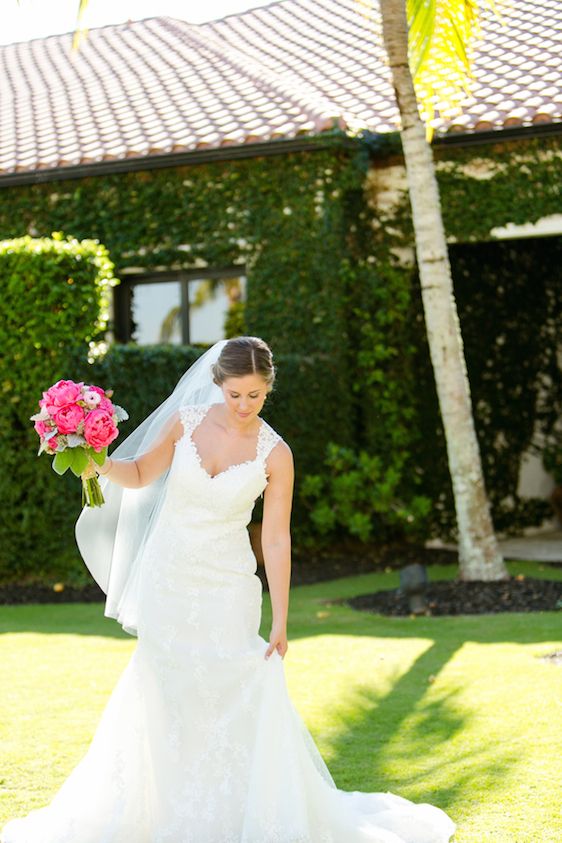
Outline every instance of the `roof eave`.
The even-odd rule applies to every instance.
[[[330,147],[349,148],[355,147],[357,141],[342,132],[327,133],[323,135],[317,135],[250,143],[220,147],[108,160],[68,166],[0,174],[0,187],[6,187],[82,178],[93,176],[176,167],[180,166],[221,161],[232,161],[247,158],[278,155],[297,152],[325,150]]]
[[[238,160],[247,158],[278,155],[296,152],[324,150],[333,147],[353,149],[361,139],[351,137],[341,130],[332,133],[266,141],[171,153],[115,159],[76,165],[18,172],[0,173],[0,187],[6,187],[84,178],[92,176],[176,167],[184,165]],[[562,122],[536,124],[531,126],[517,126],[494,130],[465,133],[454,133],[433,138],[433,145],[440,147],[456,146],[463,147],[562,134]],[[393,146],[392,138],[399,142],[399,132],[382,134],[372,133],[379,141],[373,151],[376,157],[385,157]]]
[[[491,130],[479,130],[467,133],[462,132],[451,132],[442,136],[434,137],[433,146],[472,146],[512,140],[527,139],[562,134],[562,121],[555,121],[546,123],[538,123],[526,126],[514,126]]]

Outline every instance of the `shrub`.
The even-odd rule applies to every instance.
[[[309,474],[304,477],[299,494],[309,507],[311,520],[319,534],[325,537],[330,537],[342,529],[365,543],[375,537],[378,541],[401,537],[418,537],[425,535],[431,504],[430,498],[410,492],[405,496],[401,491],[403,485],[403,469],[399,454],[392,454],[390,464],[378,455],[373,455],[363,450],[356,451],[330,442],[326,450],[324,474]]]
[[[55,232],[51,237],[35,239],[29,236],[0,242],[0,268],[3,294],[0,303],[0,382],[3,400],[0,404],[0,426],[6,433],[0,457],[0,578],[5,579],[21,578],[32,573],[38,576],[56,560],[63,566],[73,523],[81,510],[80,482],[67,475],[55,478],[49,457],[36,457],[39,441],[29,417],[39,410],[38,402],[44,390],[59,379],[69,377],[68,362],[73,353],[86,357],[89,343],[94,345],[106,325],[109,287],[117,282],[107,250],[95,240],[78,241]]]

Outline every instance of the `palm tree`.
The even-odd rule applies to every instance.
[[[401,137],[412,213],[417,258],[428,341],[445,435],[458,525],[460,577],[465,580],[500,580],[509,576],[497,544],[492,522],[472,412],[469,384],[449,261],[432,150],[428,142],[432,129],[425,130],[420,114],[420,103],[430,127],[436,92],[441,106],[451,104],[442,102],[439,83],[449,85],[457,104],[470,70],[468,50],[482,11],[482,0],[379,0],[382,19],[382,32],[401,120]],[[418,86],[418,101],[414,80]]]
[[[458,106],[470,74],[469,50],[485,5],[494,8],[494,0],[378,0],[382,19],[382,32],[401,120],[401,135],[412,213],[417,258],[428,341],[445,435],[458,526],[460,578],[464,580],[505,580],[509,575],[499,550],[493,527],[472,411],[469,383],[448,255],[433,156],[429,141],[435,100],[441,107]],[[88,0],[79,0],[77,28],[81,23]],[[363,7],[372,7],[374,0],[356,0]],[[426,129],[420,115],[420,107],[426,118]],[[76,30],[74,43],[77,47],[80,33]]]

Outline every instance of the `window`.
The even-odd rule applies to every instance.
[[[182,344],[211,344],[225,337],[225,322],[246,296],[246,279],[241,266],[217,270],[196,270],[188,272],[168,272],[121,275],[121,284],[114,288],[114,311],[115,339],[120,342],[135,342],[141,345],[161,343]]]

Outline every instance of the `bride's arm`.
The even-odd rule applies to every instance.
[[[173,457],[175,442],[183,435],[183,426],[177,410],[163,427],[158,438],[151,449],[134,460],[116,460],[111,457],[107,458],[102,465],[96,468],[102,476],[107,476],[113,482],[126,488],[139,488],[149,484],[158,477],[170,466]]]
[[[268,459],[270,475],[264,494],[264,500],[261,539],[262,548],[272,607],[273,627],[285,628],[287,622],[291,568],[291,545],[290,524],[294,479],[294,465],[292,452],[287,443],[281,442],[273,448]]]

